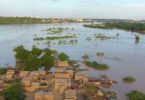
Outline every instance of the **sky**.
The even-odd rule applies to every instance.
[[[0,16],[26,16],[37,17],[56,18],[97,18],[116,19],[145,19],[145,0],[0,0]]]

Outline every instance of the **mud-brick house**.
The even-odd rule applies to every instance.
[[[55,79],[54,85],[54,89],[60,92],[61,93],[63,93],[66,89],[71,87],[71,80],[69,79]]]
[[[75,75],[75,81],[88,82],[88,75],[87,74],[77,73]]]
[[[66,90],[65,93],[65,99],[63,100],[76,100],[77,98],[76,91],[74,90],[68,89],[70,90]]]
[[[48,92],[41,91],[37,92],[34,94],[34,100],[54,100],[54,94],[52,92]]]
[[[16,70],[7,70],[6,75],[6,80],[13,80],[14,79],[15,71]]]
[[[19,78],[27,77],[29,75],[29,71],[20,71],[19,75],[21,77]]]
[[[68,62],[69,61],[60,61],[60,59],[57,63],[57,67],[60,68],[66,68],[70,66]]]
[[[22,86],[26,87],[30,87],[33,79],[31,78],[33,77],[24,77],[21,82],[22,84]]]

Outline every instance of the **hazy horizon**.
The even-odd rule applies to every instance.
[[[106,19],[133,19],[138,20],[136,19],[142,20],[140,19],[144,20],[145,18],[145,1],[143,0],[124,0],[120,1],[114,0],[1,0],[0,3],[0,8],[1,6],[0,12],[0,16],[6,16],[4,17],[15,16],[22,17],[27,16],[32,17],[51,18],[87,18]]]

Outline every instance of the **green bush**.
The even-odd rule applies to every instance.
[[[11,84],[11,86],[5,89],[4,94],[5,100],[25,100],[25,97],[22,90],[21,86],[17,83],[13,84]]]
[[[131,92],[126,94],[126,96],[127,96],[129,100],[145,100],[145,94],[139,91],[135,90],[131,91]]]
[[[127,83],[131,83],[135,81],[136,81],[136,79],[130,76],[126,76],[128,77],[124,77],[123,80],[123,81]]]

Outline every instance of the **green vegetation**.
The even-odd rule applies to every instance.
[[[12,83],[11,82],[10,87],[7,87],[4,92],[4,94],[5,100],[25,100],[25,96],[24,96],[22,88],[18,82],[16,83]]]
[[[109,68],[109,66],[105,64],[100,64],[95,61],[90,62],[92,61],[88,61],[84,63],[89,67],[99,70],[108,70]]]
[[[43,67],[47,70],[48,70],[52,67],[54,66],[55,59],[56,59],[54,50],[46,49],[44,49],[42,50],[34,46],[33,47],[31,51],[28,51],[28,50],[24,48],[25,47],[21,45],[17,47],[14,49],[16,60],[17,61],[21,61],[20,69],[21,67],[22,69],[30,71],[37,70],[42,67]]]
[[[126,76],[128,77],[124,77],[123,80],[123,81],[127,83],[131,83],[135,81],[136,81],[136,79],[130,76]]]
[[[135,43],[139,43],[140,41],[140,36],[139,35],[135,35]]]
[[[129,100],[145,100],[145,94],[139,91],[135,90],[131,91],[131,92],[126,94],[126,96],[127,96]]]
[[[115,39],[115,37],[108,36],[101,34],[100,34],[96,36],[96,39],[105,40],[111,39]]]
[[[116,29],[121,29],[129,31],[143,33],[144,35],[145,31],[145,23],[137,23],[133,22],[135,23],[127,22],[113,22],[111,23],[96,24],[86,24],[84,25],[85,27],[94,28],[109,29],[118,28]]]
[[[0,75],[2,75],[6,74],[6,68],[1,68],[0,66]]]
[[[68,55],[64,53],[60,53],[58,56],[59,60],[64,61],[68,61],[69,60],[69,56]]]
[[[63,32],[65,30],[74,30],[74,28],[65,28],[57,27],[59,28],[55,27],[51,27],[53,28],[48,28],[44,30],[41,31],[45,31],[49,34],[59,34]]]
[[[49,28],[45,30],[41,30],[44,31],[49,32],[53,34],[58,34],[63,32],[64,30],[64,28],[58,28],[52,27],[54,28]]]
[[[73,35],[67,35],[63,36],[53,36],[44,38],[42,37],[37,37],[32,40],[34,40],[38,41],[39,40],[53,40],[66,39],[75,38],[75,36]]]

